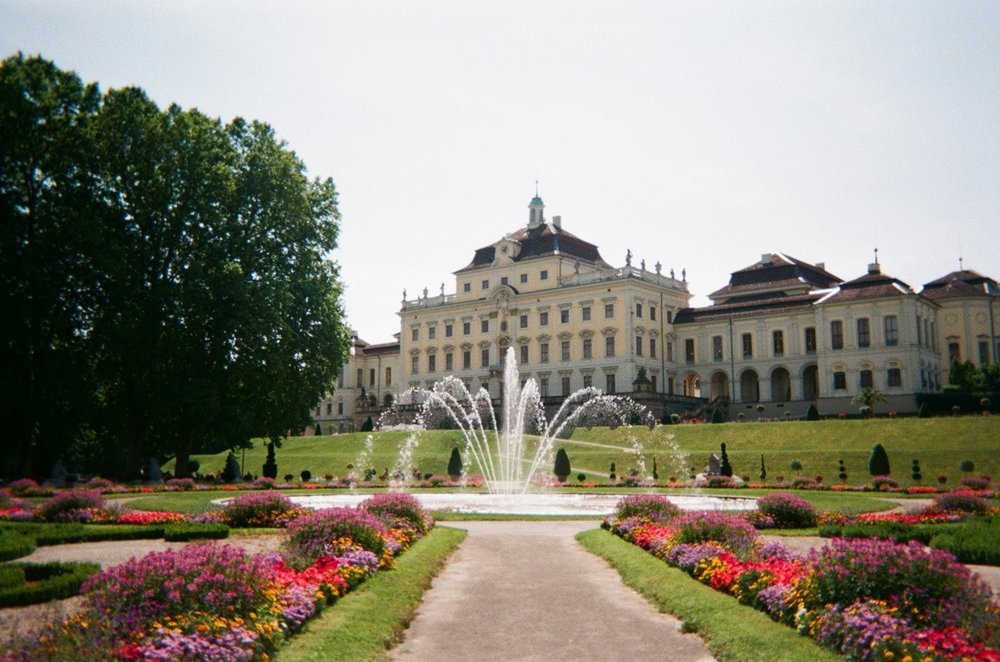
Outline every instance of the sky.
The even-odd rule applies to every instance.
[[[348,324],[369,342],[389,342],[398,331],[401,294],[455,292],[454,272],[469,263],[474,251],[525,225],[536,184],[549,218],[560,214],[564,229],[598,246],[606,262],[622,267],[628,250],[651,266],[686,270],[693,305],[700,306],[737,271],[773,251],[818,263],[846,281],[863,275],[876,247],[883,270],[916,288],[963,266],[1000,280],[1000,2],[903,0],[693,1],[358,0],[349,2],[0,0],[0,56],[37,53],[105,89],[139,85],[162,107],[175,103],[227,121],[237,116],[268,122],[305,163],[311,176],[333,179],[340,193],[341,233],[333,258],[340,266]]]

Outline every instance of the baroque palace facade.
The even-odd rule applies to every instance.
[[[732,273],[729,284],[709,295],[712,305],[692,309],[686,274],[633,264],[630,253],[621,268],[606,263],[595,246],[564,230],[559,216],[546,221],[543,202],[537,195],[530,203],[527,225],[476,251],[469,264],[455,272],[455,292],[404,298],[400,309],[401,329],[394,342],[372,345],[355,337],[354,350],[336,388],[313,413],[319,433],[359,430],[369,416],[374,420],[409,387],[428,387],[448,374],[458,377],[473,391],[485,387],[495,399],[500,398],[502,365],[508,348],[513,348],[522,379],[535,378],[547,407],[584,386],[632,396],[664,418],[673,412],[703,417],[719,405],[730,419],[757,416],[761,404],[767,417],[802,416],[813,402],[824,416],[855,411],[850,399],[868,385],[885,394],[885,411],[916,412],[918,394],[936,392],[946,383],[951,359],[970,360],[978,365],[995,362],[1000,351],[1000,305],[993,311],[1000,288],[995,280],[963,269],[926,284],[919,293],[902,281],[884,273],[876,260],[862,276],[845,281],[816,265],[782,254],[763,254],[758,262]]]

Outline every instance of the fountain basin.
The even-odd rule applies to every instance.
[[[449,492],[415,492],[410,494],[419,500],[426,510],[478,514],[543,515],[592,517],[599,518],[612,514],[623,494],[604,494],[541,492],[511,495],[502,494]],[[705,510],[748,511],[757,509],[756,498],[697,495],[666,495],[667,499],[683,510]],[[371,496],[370,494],[326,494],[320,495],[289,496],[297,506],[315,509],[350,506],[355,506]]]

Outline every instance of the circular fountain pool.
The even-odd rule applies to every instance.
[[[459,513],[603,517],[611,514],[623,494],[601,494],[540,492],[512,495],[481,493],[440,492],[415,492],[411,495],[416,497],[427,510]],[[749,498],[695,495],[668,495],[668,499],[683,510],[713,510],[744,511],[756,509],[756,499]],[[372,495],[369,494],[326,494],[288,497],[296,504],[303,507],[318,509],[334,507],[355,506]]]

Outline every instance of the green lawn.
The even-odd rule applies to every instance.
[[[787,480],[794,476],[788,465],[795,459],[803,465],[802,473],[809,476],[822,475],[825,483],[836,483],[838,460],[844,459],[849,483],[861,484],[868,481],[867,461],[873,445],[880,442],[888,452],[893,476],[905,485],[914,483],[910,477],[912,459],[919,459],[924,484],[937,485],[936,476],[944,473],[952,486],[963,476],[958,466],[965,458],[975,462],[975,473],[1000,477],[1000,416],[982,417],[967,416],[959,418],[840,420],[659,426],[654,432],[642,427],[577,429],[570,440],[559,440],[556,445],[565,447],[572,463],[574,480],[581,471],[590,480],[606,480],[611,462],[615,462],[619,477],[638,467],[640,457],[650,472],[655,457],[661,482],[673,475],[682,480],[684,471],[675,466],[675,446],[697,472],[705,469],[710,453],[719,453],[720,444],[724,441],[735,473],[758,481],[762,453],[769,481],[782,474]],[[409,432],[386,432],[288,438],[277,452],[278,475],[292,474],[297,479],[302,470],[309,470],[317,480],[327,473],[342,477],[348,472],[347,465],[357,463],[370,434],[372,441],[369,465],[380,473],[392,467]],[[430,431],[422,433],[415,455],[415,465],[422,473],[445,474],[451,448],[465,445],[458,431]],[[253,449],[236,454],[248,472],[259,474],[265,458],[265,444],[258,439]],[[226,453],[197,457],[203,474],[222,470]],[[641,454],[631,452],[641,447]]]

